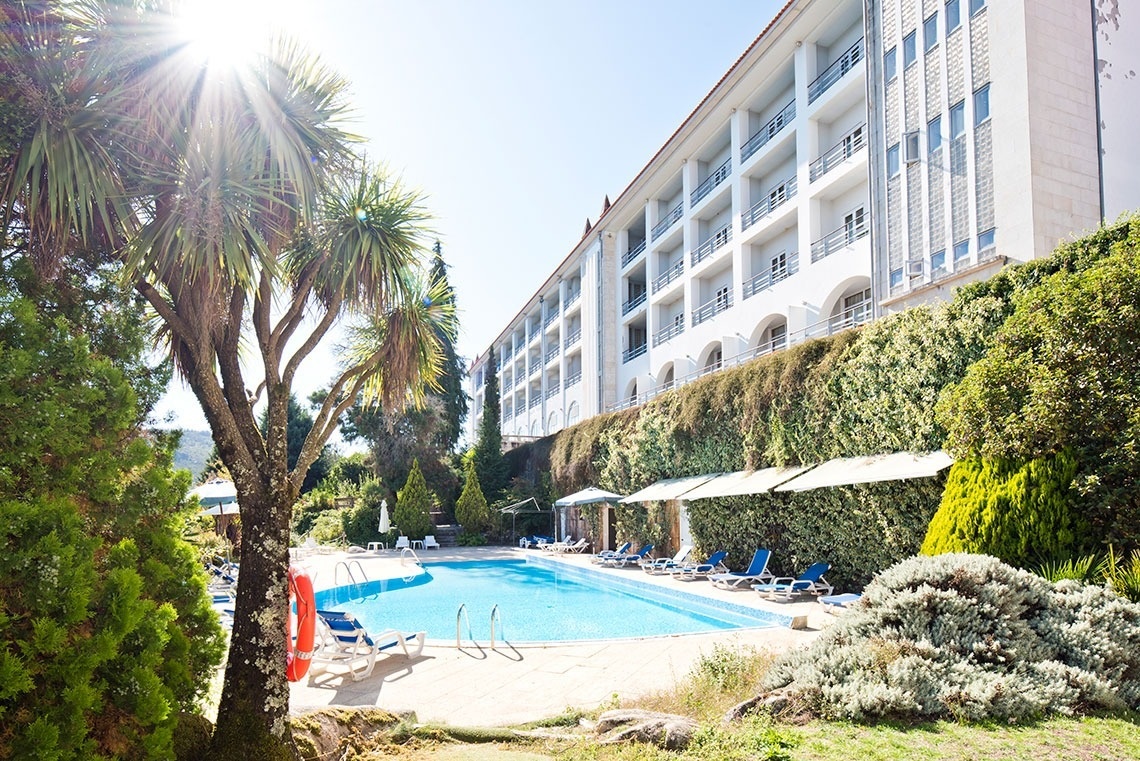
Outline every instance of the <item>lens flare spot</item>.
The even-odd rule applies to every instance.
[[[355,214],[358,221],[363,222],[367,219],[367,213],[361,208],[357,208]]]

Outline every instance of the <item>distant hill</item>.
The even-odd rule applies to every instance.
[[[174,455],[174,468],[190,470],[195,480],[199,479],[209,457],[213,450],[214,444],[210,431],[183,430],[179,446]]]

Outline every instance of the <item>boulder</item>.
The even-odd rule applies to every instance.
[[[623,709],[605,712],[599,718],[595,730],[602,744],[612,744],[626,742],[641,742],[655,745],[668,750],[680,750],[687,747],[698,727],[695,721],[687,717],[634,709]]]

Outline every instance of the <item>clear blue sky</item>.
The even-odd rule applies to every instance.
[[[386,165],[426,193],[460,308],[459,352],[468,359],[482,352],[580,239],[586,218],[597,221],[605,195],[614,200],[783,5],[783,0],[619,0],[558,3],[545,0],[415,0],[325,0],[321,2],[245,0],[259,26],[269,19],[300,40],[350,81],[355,117],[349,128],[366,139],[369,157]],[[196,429],[208,428],[191,393],[175,386],[159,408],[159,416],[172,412],[175,425]],[[321,370],[329,364],[313,357],[297,391],[303,395],[330,382]],[[251,23],[232,10],[244,0],[228,0],[214,18],[233,14],[234,23]]]

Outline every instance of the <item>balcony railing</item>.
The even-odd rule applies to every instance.
[[[866,124],[861,124],[848,133],[835,145],[810,164],[810,181],[815,181],[852,156],[865,145]]]
[[[623,303],[622,308],[622,314],[623,316],[642,304],[646,302],[647,295],[647,291],[642,291],[637,295]]]
[[[565,298],[563,309],[566,310],[579,299],[581,292],[580,287],[579,289],[568,293]]]
[[[869,302],[863,302],[839,314],[812,324],[797,333],[800,340],[832,335],[869,322],[872,317],[871,306]]]
[[[676,206],[667,213],[652,229],[651,233],[651,237],[654,241],[659,237],[681,218],[683,211],[683,203],[679,202]]]
[[[514,413],[513,408],[507,407],[503,409],[502,414],[502,419],[507,420],[513,418]]]
[[[683,257],[655,279],[652,281],[652,289],[653,293],[657,293],[682,275],[684,268],[684,261]]]
[[[786,255],[785,261],[781,265],[768,268],[743,283],[743,298],[748,298],[772,286],[798,271],[798,254],[794,252]]]
[[[631,248],[621,256],[621,266],[625,266],[633,261],[645,251],[646,245],[646,241],[642,241]]]
[[[556,304],[552,311],[548,313],[544,320],[544,327],[548,327],[559,318],[560,314]]]
[[[567,389],[575,385],[581,381],[582,373],[580,370],[569,374],[564,381],[563,387]]]
[[[685,325],[682,314],[678,318],[674,318],[674,322],[668,325],[654,334],[653,339],[653,345],[657,346],[670,340],[684,331]]]
[[[693,312],[692,319],[692,323],[694,327],[708,320],[731,307],[733,302],[732,292],[728,291],[715,297],[699,307]]]
[[[708,195],[715,188],[727,179],[731,171],[731,158],[727,159],[718,167],[703,181],[698,186],[691,194],[691,205],[694,205]]]
[[[558,356],[560,347],[557,341],[552,347],[547,350],[546,354],[544,359],[545,363],[549,363],[550,361]]]
[[[788,124],[794,120],[796,111],[794,98],[784,108],[764,125],[758,132],[751,136],[741,149],[741,161],[744,162],[765,145]]]
[[[622,360],[624,364],[647,353],[648,343],[643,343],[639,345],[623,351]]]
[[[719,229],[696,249],[691,256],[691,261],[694,266],[710,256],[716,251],[728,243],[732,237],[732,233],[731,224],[728,224]]]
[[[535,391],[529,401],[528,406],[528,410],[537,407],[541,404],[542,400],[541,394]]]
[[[575,329],[567,335],[563,344],[564,348],[568,349],[580,340],[582,331],[580,327]]]
[[[767,191],[761,201],[755,204],[748,210],[742,214],[742,229],[747,229],[774,211],[796,195],[797,189],[797,177],[793,175]]]
[[[548,400],[556,396],[561,392],[561,388],[558,383],[554,383],[553,387],[547,390],[545,397]]]
[[[859,62],[864,58],[864,41],[861,37],[854,45],[846,51],[836,60],[827,67],[808,87],[808,103],[812,103],[838,81]]]
[[[813,263],[818,261],[852,244],[857,240],[868,234],[868,227],[865,214],[859,213],[854,221],[847,223],[811,244],[811,258]]]

